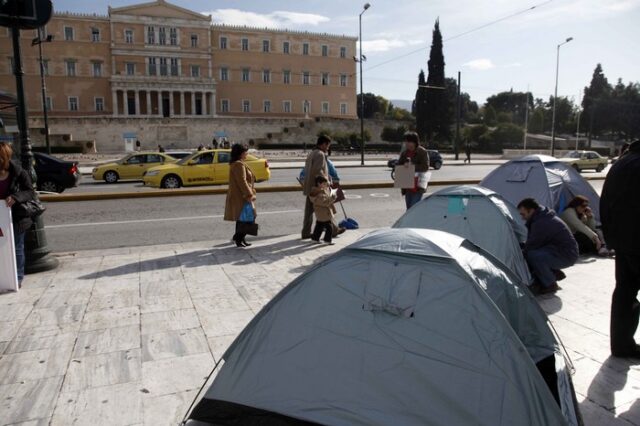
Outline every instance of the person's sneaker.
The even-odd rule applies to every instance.
[[[319,239],[315,239],[310,237],[310,239],[313,243],[318,244],[320,244],[320,240]]]
[[[324,242],[328,245],[335,245],[335,242],[330,241],[326,241]]]
[[[609,255],[609,250],[605,247],[601,247],[599,251],[598,250],[598,255],[602,257],[608,257]]]
[[[553,283],[552,285],[545,287],[541,287],[539,295],[540,294],[552,294],[558,291],[559,290],[561,290],[561,288],[557,283]]]
[[[561,270],[557,270],[555,269],[551,271],[553,272],[555,276],[557,281],[561,281],[565,279],[566,278],[566,274]]]

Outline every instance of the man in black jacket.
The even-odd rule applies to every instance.
[[[524,254],[530,269],[535,278],[539,287],[533,287],[531,291],[542,293],[553,293],[560,289],[556,282],[564,276],[560,269],[572,266],[578,258],[579,254],[577,243],[571,232],[565,223],[557,217],[554,211],[540,205],[533,198],[526,198],[519,203],[517,207],[528,228],[528,236],[524,248]]]
[[[640,197],[638,191],[640,187],[640,139],[630,145],[629,149],[612,167],[607,176],[602,192],[600,207],[602,226],[607,245],[616,251],[616,285],[612,298],[610,333],[611,352],[613,356],[640,358],[640,346],[634,340],[640,317],[640,304],[636,298],[640,288]]]

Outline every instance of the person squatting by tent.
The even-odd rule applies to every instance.
[[[519,202],[517,207],[523,220],[525,220],[528,231],[528,236],[523,251],[535,281],[531,288],[533,292],[542,294],[553,293],[560,289],[557,282],[565,277],[561,270],[575,264],[579,255],[578,244],[567,226],[561,219],[557,217],[554,211],[542,206],[533,198],[527,198]]]
[[[608,256],[616,253],[608,249],[605,245],[603,236],[597,225],[587,197],[579,195],[569,202],[566,209],[562,213],[560,217],[570,229],[574,236],[578,244],[580,254],[593,254],[597,253],[601,256]]]

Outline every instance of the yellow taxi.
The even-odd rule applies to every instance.
[[[177,162],[177,159],[164,153],[154,152],[137,152],[128,155],[117,161],[104,164],[93,169],[92,174],[93,179],[99,181],[103,180],[107,183],[115,183],[119,180],[142,180],[144,173],[149,169],[164,164]]]
[[[166,164],[148,169],[143,178],[144,185],[158,188],[178,188],[185,186],[220,184],[227,184],[229,180],[229,163],[231,151],[226,149],[200,151],[173,164]],[[270,169],[267,161],[256,157],[252,155],[248,155],[245,161],[254,174],[257,182],[265,181],[270,179]]]

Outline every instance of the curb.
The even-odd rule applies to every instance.
[[[183,196],[218,195],[222,195],[227,193],[227,186],[216,188],[203,188],[168,190],[153,190],[142,192],[87,193],[77,194],[40,195],[41,201],[48,202],[70,202],[93,201],[124,199],[149,198],[159,198]],[[365,183],[358,183],[341,185],[342,189],[349,190],[374,189],[385,189],[394,188],[394,182],[367,182]],[[280,185],[278,186],[270,186],[256,187],[257,193],[298,192],[302,191],[300,185]],[[433,181],[429,183],[432,186],[467,185],[479,184],[480,180],[475,179],[471,180],[461,180]],[[599,180],[604,180],[604,177],[585,177],[586,181]]]

